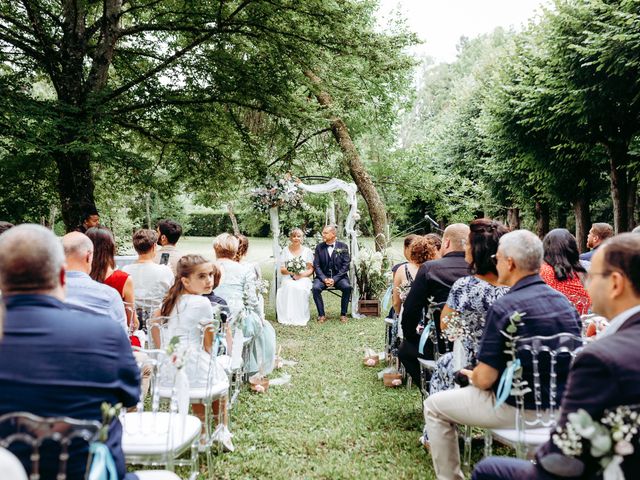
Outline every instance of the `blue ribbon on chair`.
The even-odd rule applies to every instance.
[[[427,340],[430,334],[433,323],[431,319],[424,328],[420,337],[419,343],[419,347],[418,349],[420,354],[424,355],[424,348]]]
[[[386,291],[382,300],[382,308],[384,312],[388,312],[391,299],[392,298],[393,286],[389,286]],[[397,315],[400,312],[396,312]]]
[[[89,472],[88,480],[118,480],[118,475],[114,459],[108,447],[103,443],[95,442],[90,444],[89,449],[92,456],[92,461]]]
[[[517,357],[503,372],[500,380],[496,395],[496,403],[494,408],[496,409],[502,405],[506,401],[510,394],[512,389],[513,377],[515,373],[521,366],[520,360]]]

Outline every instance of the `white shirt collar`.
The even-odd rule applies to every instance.
[[[616,316],[610,321],[609,325],[600,336],[601,337],[609,336],[615,334],[622,326],[625,322],[636,314],[640,312],[640,304],[635,306],[622,312]]]

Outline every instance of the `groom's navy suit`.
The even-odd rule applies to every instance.
[[[341,316],[346,315],[352,289],[348,276],[350,261],[350,256],[348,248],[346,244],[335,240],[334,249],[331,256],[329,255],[328,246],[324,241],[316,246],[313,265],[316,278],[314,279],[312,291],[314,300],[319,316],[325,316],[324,306],[322,298],[322,291],[327,288],[324,282],[325,279],[330,278],[334,280],[334,288],[342,292],[341,309]]]

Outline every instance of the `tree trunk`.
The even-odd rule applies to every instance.
[[[515,230],[520,229],[520,221],[519,208],[515,207],[510,207],[507,211],[507,225],[511,230]]]
[[[234,234],[236,236],[240,234],[240,230],[238,225],[237,218],[234,212],[232,203],[227,203],[227,211],[231,221]]]
[[[548,204],[536,200],[535,205],[536,227],[536,233],[541,239],[547,234],[549,230],[550,220],[550,215],[549,208]]]
[[[88,210],[96,208],[94,194],[95,187],[91,165],[89,159],[89,155],[84,153],[74,154],[68,154],[65,155],[61,154],[56,160],[58,171],[58,189],[61,205],[62,215],[65,226],[67,232],[71,231],[79,225],[81,221],[83,213]]]
[[[388,240],[386,236],[387,224],[386,209],[375,187],[362,162],[345,123],[341,118],[331,114],[329,119],[332,132],[345,158],[351,175],[367,205],[370,217],[373,225],[376,250],[380,250],[386,246]],[[331,95],[321,89],[322,81],[313,71],[304,71],[305,75],[317,89],[315,95],[318,102],[322,107],[330,109],[332,105]]]
[[[565,205],[562,205],[557,208],[556,214],[557,220],[557,228],[566,228],[567,226],[567,210]]]
[[[636,211],[636,207],[637,189],[638,185],[635,176],[630,172],[628,175],[627,207],[627,215],[628,221],[627,230],[631,230],[635,225]]]
[[[621,233],[629,230],[629,193],[628,168],[628,150],[627,145],[615,144],[609,144],[607,147],[609,155],[610,165],[610,172],[611,194],[613,206],[614,222],[614,230],[615,234]]]
[[[591,222],[590,213],[590,208],[588,198],[585,196],[581,196],[575,199],[574,206],[575,223],[576,225],[575,236],[578,244],[578,248],[581,253],[587,251],[587,237]]]

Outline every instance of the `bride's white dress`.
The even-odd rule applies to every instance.
[[[312,286],[312,282],[310,277],[305,277],[295,280],[287,275],[282,277],[282,281],[280,287],[278,288],[276,301],[278,322],[282,324],[302,326],[306,326],[310,318],[309,300]],[[299,255],[293,255],[287,246],[282,253],[279,261],[281,268],[288,261],[298,256],[301,256],[306,263],[313,263],[313,252],[307,247],[303,247],[301,254]]]

